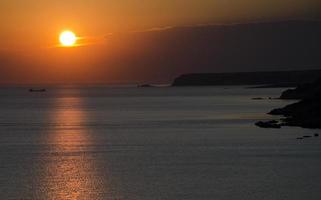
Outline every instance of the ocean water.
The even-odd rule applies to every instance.
[[[278,97],[283,89],[246,89],[242,87],[196,87],[176,88],[58,87],[49,89],[44,93],[29,93],[27,88],[0,88],[0,199],[59,199],[64,200],[89,199],[142,200],[210,200],[214,199],[225,200],[245,199],[250,200],[300,200],[304,199],[315,200],[321,199],[321,138],[311,138],[297,141],[296,137],[313,134],[321,131],[290,127],[279,129],[261,129],[253,125],[256,121],[276,118],[265,114],[273,108],[281,107],[292,102],[279,100],[252,100],[253,97]]]

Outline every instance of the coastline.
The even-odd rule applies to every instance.
[[[304,128],[317,129],[321,129],[321,78],[312,83],[301,85],[294,89],[290,89],[285,91],[281,94],[280,99],[289,100],[298,100],[298,102],[288,105],[282,108],[277,108],[272,110],[268,114],[282,117],[279,121],[257,122],[256,125],[263,128],[280,128],[283,126],[296,126]]]

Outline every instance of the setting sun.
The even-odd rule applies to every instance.
[[[74,46],[76,42],[77,38],[75,34],[73,32],[69,31],[65,31],[61,33],[59,37],[59,40],[62,46],[71,47],[69,46]]]

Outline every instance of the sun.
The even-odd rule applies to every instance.
[[[59,39],[59,40],[62,46],[69,47],[74,46],[77,40],[77,38],[75,34],[71,31],[64,31],[60,34]]]

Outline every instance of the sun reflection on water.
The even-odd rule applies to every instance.
[[[83,108],[83,103],[81,99],[72,97],[74,98],[57,98],[55,105],[55,110],[51,117],[52,128],[47,136],[47,142],[50,146],[49,153],[45,161],[45,172],[42,179],[42,193],[45,199],[66,199],[70,200],[79,199],[100,199],[104,189],[106,190],[106,186],[104,186],[104,182],[95,169],[96,165],[94,156],[91,152],[91,147],[93,142],[88,130],[86,129],[84,125],[86,121],[86,113]]]

